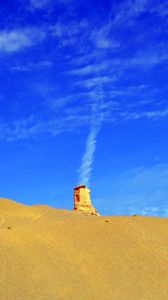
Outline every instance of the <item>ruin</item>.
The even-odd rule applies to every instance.
[[[89,189],[84,185],[80,185],[74,188],[74,210],[78,211],[82,211],[86,213],[87,214],[95,215],[100,216],[100,214],[98,212],[92,205],[90,197],[90,189]]]

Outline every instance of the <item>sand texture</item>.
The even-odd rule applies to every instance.
[[[100,300],[143,300],[168,300],[168,218],[160,218],[134,216],[126,217],[109,217],[87,216],[81,212],[55,209],[44,205],[27,206],[8,199],[0,199],[0,300]]]

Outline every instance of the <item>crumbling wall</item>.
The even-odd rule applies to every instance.
[[[88,189],[85,185],[81,185],[74,188],[74,210],[80,211],[84,211],[85,213],[95,215],[99,215],[99,214],[95,208],[92,205],[90,197],[90,189]]]

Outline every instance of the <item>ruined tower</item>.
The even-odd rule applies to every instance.
[[[100,214],[98,212],[92,205],[90,197],[90,189],[89,189],[84,185],[80,185],[74,188],[74,210],[81,211],[85,212],[85,213],[93,215],[97,215],[100,216]]]

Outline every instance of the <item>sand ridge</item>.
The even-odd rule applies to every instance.
[[[30,300],[61,300],[65,299],[72,300],[96,299],[107,300],[126,300],[133,299],[158,300],[168,300],[168,218],[163,218],[134,216],[126,217],[107,217],[87,216],[81,212],[56,209],[43,205],[27,206],[8,199],[0,199],[0,300],[19,300],[23,299]]]

